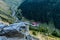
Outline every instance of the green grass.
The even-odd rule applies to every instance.
[[[49,23],[48,25],[45,23],[46,24],[42,23],[44,24],[40,23],[39,27],[35,27],[37,28],[30,26],[29,30],[30,29],[32,31],[39,32],[45,35],[51,36],[51,35],[56,37],[60,38],[60,30],[56,29],[53,24],[54,23]],[[54,30],[56,31],[58,32],[54,32]],[[53,32],[53,35],[52,34]]]

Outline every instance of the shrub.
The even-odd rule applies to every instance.
[[[46,28],[40,27],[39,30],[41,32],[47,33],[48,31],[48,29]]]
[[[31,33],[34,35],[36,35],[36,32]]]
[[[53,31],[52,34],[53,36],[60,37],[60,32],[58,31]]]
[[[39,29],[35,29],[34,27],[29,27],[29,30],[31,30],[39,32]]]

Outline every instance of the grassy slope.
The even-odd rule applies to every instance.
[[[32,32],[33,31],[30,31],[30,35],[31,35],[34,37],[38,38],[40,40],[60,40],[60,38],[51,36],[47,36],[41,33],[36,32],[37,34],[38,35],[33,35]]]
[[[41,40],[60,40],[60,38],[53,36],[51,34],[50,35],[46,35],[45,32],[40,32],[32,30],[30,30],[30,35],[34,36],[35,37],[40,39]],[[41,24],[43,23],[40,24],[41,28],[42,26],[45,30],[46,27],[48,27],[49,33],[50,33],[55,29],[53,23],[50,22],[48,26],[46,23]],[[35,34],[37,35],[33,35],[33,32],[37,33]]]
[[[4,2],[0,0],[0,10],[4,12],[9,15],[11,14],[9,8],[6,4],[5,2],[4,4]]]
[[[5,3],[1,0],[0,1],[0,20],[5,21],[11,23],[15,22],[14,21],[14,19],[15,18],[11,17],[11,12],[9,8],[10,7],[5,4],[7,3]]]

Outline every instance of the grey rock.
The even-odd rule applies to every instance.
[[[4,36],[0,36],[0,40],[7,40],[7,37]]]

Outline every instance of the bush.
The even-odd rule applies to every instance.
[[[40,27],[36,28],[32,27],[29,27],[29,30],[32,30],[37,32],[41,32],[48,33],[48,28],[46,27]]]
[[[39,30],[41,32],[47,33],[48,31],[48,29],[46,28],[40,27]]]
[[[36,35],[36,32],[31,33],[34,35]]]
[[[60,37],[60,32],[58,31],[53,31],[52,34],[53,36]]]
[[[39,29],[35,29],[35,28],[30,26],[29,29],[30,30],[31,30],[39,32]]]

